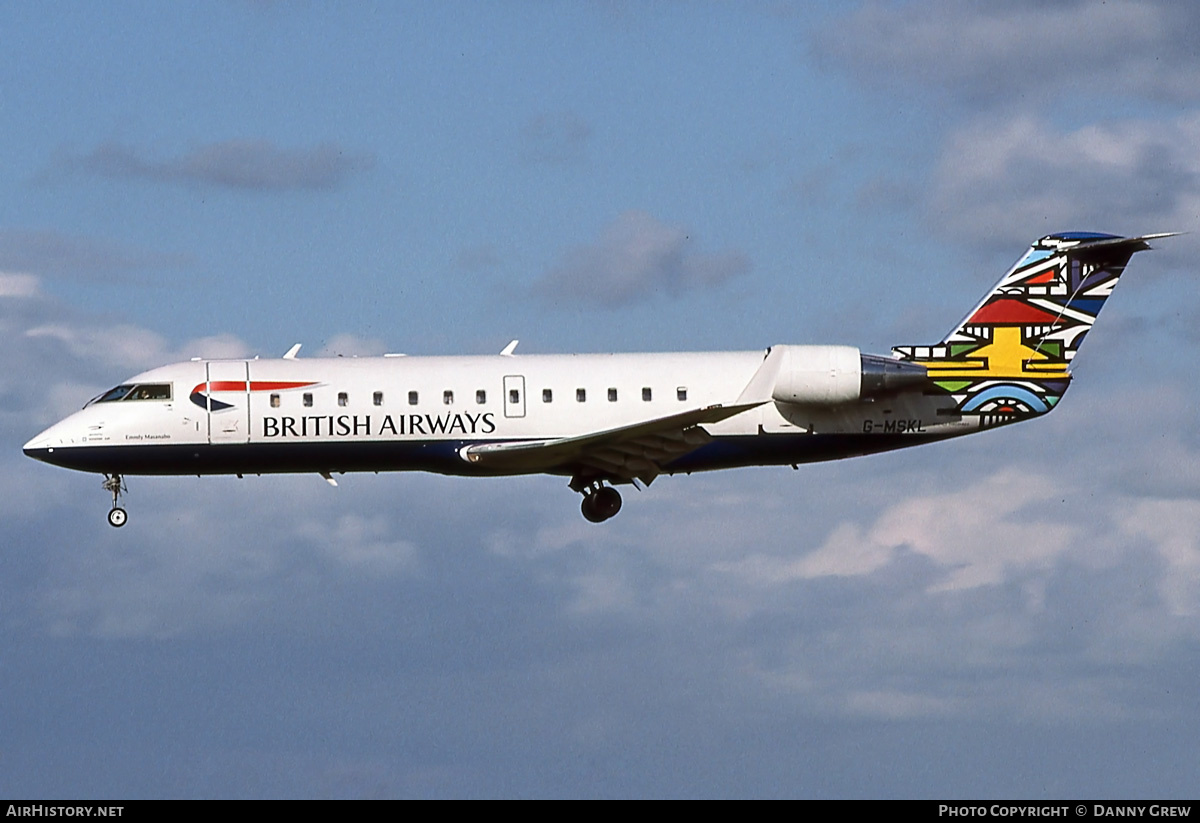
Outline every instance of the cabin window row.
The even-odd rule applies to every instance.
[[[347,392],[337,392],[337,406],[344,407],[349,406],[349,396]],[[485,405],[487,401],[487,391],[480,389],[474,394],[477,405]],[[302,406],[312,408],[314,401],[313,392],[305,392],[302,396]],[[641,398],[643,402],[651,402],[654,396],[651,387],[642,387]],[[407,394],[408,405],[415,406],[419,404],[419,392],[410,390]],[[450,405],[454,404],[454,390],[444,390],[443,395],[443,405]],[[520,391],[516,389],[509,389],[509,402],[513,404],[521,403]],[[373,392],[372,401],[374,406],[383,406],[384,393],[380,391]],[[542,389],[542,403],[553,403],[553,389]],[[270,396],[270,406],[275,409],[281,406],[281,395],[273,392]],[[688,391],[686,387],[677,387],[676,396],[678,401],[683,402],[687,400]],[[576,388],[576,401],[582,403],[587,401],[587,390],[583,388]],[[618,388],[610,387],[607,391],[607,401],[618,402]],[[118,387],[126,390],[130,387]]]

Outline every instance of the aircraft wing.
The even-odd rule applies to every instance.
[[[571,484],[598,479],[631,482],[636,479],[648,484],[662,471],[662,466],[710,441],[712,437],[699,425],[718,422],[762,404],[754,402],[725,406],[715,405],[617,428],[578,436],[546,440],[478,444],[464,448],[461,453],[464,459],[477,465],[507,472],[530,472],[572,473],[575,478]]]

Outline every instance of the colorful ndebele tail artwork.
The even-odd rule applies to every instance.
[[[1130,238],[1094,233],[1073,232],[1050,235],[1036,242],[976,308],[939,345],[894,347],[900,358],[926,366],[931,382],[951,395],[957,403],[951,414],[979,417],[982,426],[998,425],[1046,413],[1058,403],[1070,383],[1070,363],[1134,252],[1150,248],[1147,241],[1169,235],[1161,234]]]

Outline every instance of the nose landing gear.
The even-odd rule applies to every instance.
[[[589,522],[598,523],[605,521],[616,515],[620,511],[622,504],[622,499],[620,494],[616,489],[609,486],[597,485],[589,488],[585,491],[581,507],[582,514]]]
[[[128,516],[126,511],[118,505],[119,495],[128,490],[120,474],[106,474],[102,486],[105,491],[112,492],[112,506],[108,516],[108,521],[112,527],[121,527],[127,522]]]

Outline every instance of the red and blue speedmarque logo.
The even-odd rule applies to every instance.
[[[318,385],[316,382],[246,381],[212,381],[201,383],[194,387],[189,396],[189,400],[201,408],[215,412],[233,408],[234,404],[215,399],[211,394],[224,392],[246,394],[254,392],[264,392],[281,391]]]

